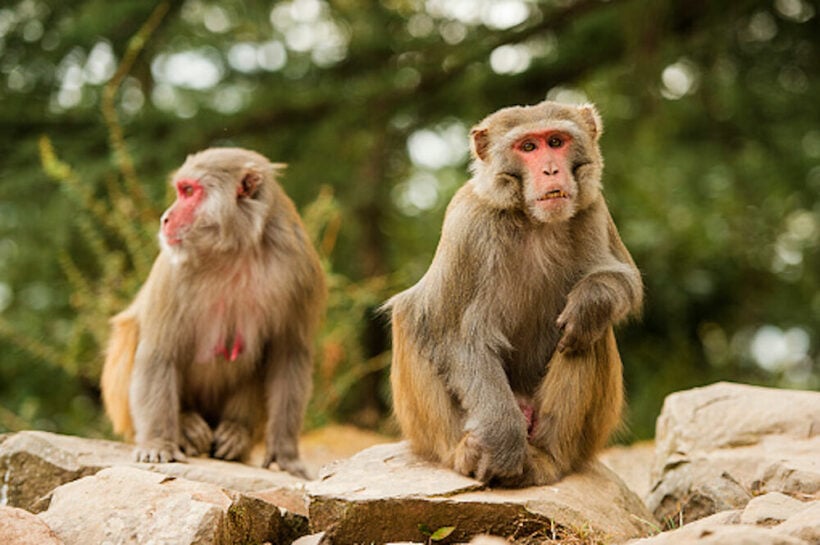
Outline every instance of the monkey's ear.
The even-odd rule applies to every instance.
[[[599,139],[603,131],[603,127],[602,120],[596,108],[593,104],[586,104],[579,106],[578,110],[585,124],[585,127],[589,132],[595,142]]]
[[[486,161],[489,145],[489,140],[488,129],[484,128],[473,128],[470,133],[471,137],[471,148],[474,155],[482,161]]]
[[[237,185],[237,196],[239,199],[246,198],[255,198],[259,185],[263,177],[258,172],[252,171],[247,171]]]

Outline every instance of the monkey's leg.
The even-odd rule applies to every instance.
[[[572,471],[578,470],[599,450],[603,447],[620,420],[623,402],[622,365],[611,326],[601,338],[586,350],[574,353],[555,353],[549,363],[548,372],[536,395],[536,423],[530,440],[532,447],[523,485],[540,485],[553,482]]]
[[[177,373],[172,361],[150,347],[148,342],[141,342],[136,353],[129,394],[130,407],[134,423],[136,448],[135,457],[138,462],[168,462],[176,460],[181,461],[186,459],[179,447],[180,442],[179,417],[180,408]]]
[[[310,352],[306,345],[301,346],[279,347],[268,355],[266,385],[267,420],[265,432],[266,455],[263,464],[264,468],[275,462],[280,468],[296,476],[308,478],[307,472],[299,458],[298,438],[311,388],[311,374],[312,370]]]
[[[184,453],[189,456],[196,456],[209,453],[214,440],[214,432],[200,414],[192,411],[187,411],[182,413],[180,418],[181,436],[181,447]]]
[[[463,412],[454,402],[452,395],[447,391],[443,379],[436,373],[432,363],[421,357],[403,332],[401,316],[393,315],[393,355],[391,371],[391,384],[393,399],[394,412],[405,437],[409,440],[413,451],[426,458],[438,461],[451,468],[455,468],[455,458],[457,447],[464,436],[463,425]]]
[[[235,385],[233,391],[228,397],[222,410],[219,421],[213,433],[213,457],[228,460],[239,460],[245,458],[252,446],[255,423],[259,421],[256,416],[259,412],[259,408],[263,403],[260,393],[259,385],[252,380]]]

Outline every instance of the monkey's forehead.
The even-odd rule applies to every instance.
[[[270,165],[270,161],[262,155],[254,151],[242,148],[228,147],[214,147],[189,155],[186,160],[185,164],[217,164],[225,166],[240,167],[247,165],[261,167]]]
[[[252,170],[273,175],[286,166],[284,164],[272,163],[264,156],[254,151],[241,148],[219,147],[208,149],[189,155],[183,164],[174,174],[172,178],[195,176],[210,172],[238,172]]]
[[[532,127],[542,126],[546,127],[555,122],[564,121],[569,121],[582,126],[583,120],[577,106],[549,101],[544,101],[538,104],[530,106],[515,106],[504,108],[486,117],[478,126],[486,127],[492,130],[497,127],[502,131],[508,131],[525,125]]]

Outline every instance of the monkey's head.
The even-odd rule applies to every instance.
[[[185,162],[172,176],[171,184],[176,193],[176,200],[163,214],[161,219],[160,240],[163,248],[179,258],[200,254],[209,255],[246,250],[260,242],[275,199],[280,190],[275,180],[276,173],[285,165],[272,163],[258,153],[238,148],[210,148],[188,156]]]
[[[578,106],[545,101],[532,106],[517,106],[502,109],[490,115],[471,130],[471,148],[474,160],[471,166],[474,176],[471,182],[478,197],[496,208],[523,211],[531,220],[542,223],[565,221],[591,204],[600,191],[603,162],[597,142],[602,132],[602,122],[594,106],[590,104]]]

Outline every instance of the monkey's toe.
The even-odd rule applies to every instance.
[[[251,443],[251,435],[249,430],[244,426],[236,422],[228,421],[223,421],[217,427],[214,433],[214,448],[213,457],[231,461],[240,459],[245,455],[249,448]]]
[[[181,442],[181,446],[184,453],[190,456],[195,456],[209,453],[214,440],[214,434],[207,422],[197,413],[193,412],[186,412],[181,415],[181,429],[182,433]]]

